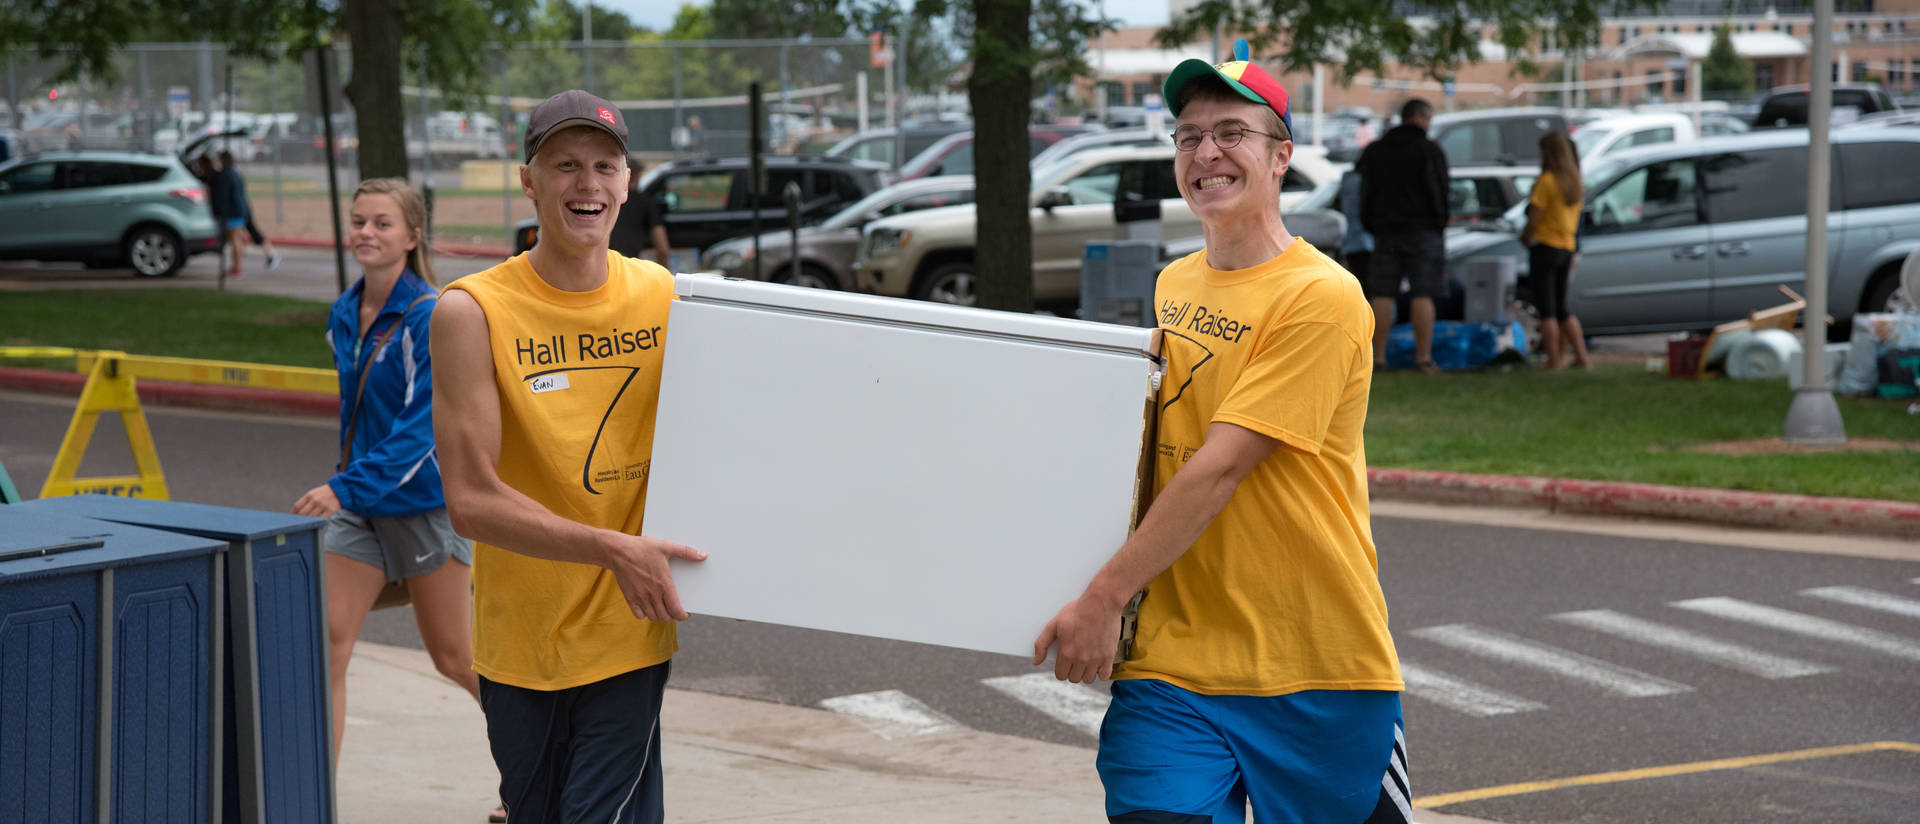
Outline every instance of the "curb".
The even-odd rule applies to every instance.
[[[136,381],[137,392],[143,403],[248,412],[288,413],[335,417],[339,414],[339,398],[334,395],[281,390],[242,388],[180,383],[152,380]],[[86,374],[17,367],[0,367],[0,388],[79,396],[87,380]]]
[[[513,254],[511,250],[505,247],[498,247],[475,244],[457,244],[435,243],[432,250],[438,254],[505,259]],[[332,249],[336,244],[330,239],[291,237],[280,237],[276,236],[269,239],[275,244],[301,248]]]
[[[1837,532],[1907,539],[1920,538],[1920,503],[1686,487],[1651,484],[1516,476],[1482,475],[1426,470],[1369,468],[1369,489],[1375,497],[1435,503],[1454,503],[1540,509],[1555,512],[1702,521],[1715,524],[1808,532]]]

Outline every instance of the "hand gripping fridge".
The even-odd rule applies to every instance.
[[[691,275],[679,275],[670,318],[647,500],[644,533],[706,550],[710,560],[673,568],[683,607],[696,613],[1023,656],[1060,606],[1075,597],[1125,540],[1145,506],[1154,399],[1160,371],[1156,330]]]

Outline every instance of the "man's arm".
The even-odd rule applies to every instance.
[[[1036,639],[1034,665],[1042,664],[1050,647],[1057,643],[1060,649],[1055,668],[1056,678],[1084,684],[1112,675],[1114,649],[1119,637],[1122,611],[1129,600],[1184,553],[1224,509],[1239,485],[1280,443],[1276,440],[1233,423],[1211,423],[1202,447],[1182,466],[1151,505],[1141,525],[1093,579],[1081,596],[1065,606]]]
[[[497,472],[501,443],[501,417],[485,313],[472,296],[461,290],[449,290],[440,298],[432,316],[431,347],[435,388],[433,427],[450,518],[458,534],[531,557],[600,566],[613,572],[634,615],[655,621],[682,620],[689,617],[679,602],[667,560],[705,560],[706,554],[678,544],[580,524],[560,516],[502,481]]]

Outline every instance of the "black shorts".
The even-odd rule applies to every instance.
[[[1368,297],[1392,299],[1398,296],[1400,283],[1403,279],[1407,282],[1411,296],[1417,298],[1435,298],[1444,295],[1445,248],[1443,232],[1436,231],[1399,234],[1375,234],[1375,245],[1365,286]]]
[[[527,689],[480,679],[480,698],[491,750],[501,777],[500,796],[513,824],[554,824],[589,821],[616,824],[658,824],[664,820],[659,715],[671,661],[569,689],[549,691]]]
[[[1529,281],[1532,288],[1534,304],[1540,318],[1545,319],[1565,320],[1570,316],[1567,306],[1570,274],[1574,252],[1537,242],[1529,250]]]

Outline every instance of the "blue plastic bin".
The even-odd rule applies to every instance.
[[[217,541],[10,505],[0,507],[0,822],[206,822],[212,815],[218,778],[214,763],[220,711],[216,677],[222,664],[220,559],[227,545]]]
[[[325,824],[336,819],[331,767],[331,735],[323,570],[319,541],[322,520],[281,513],[100,495],[88,495],[27,501],[17,507],[79,515],[219,540],[226,545],[227,612],[231,654],[226,672],[222,796],[218,821],[246,824]]]

